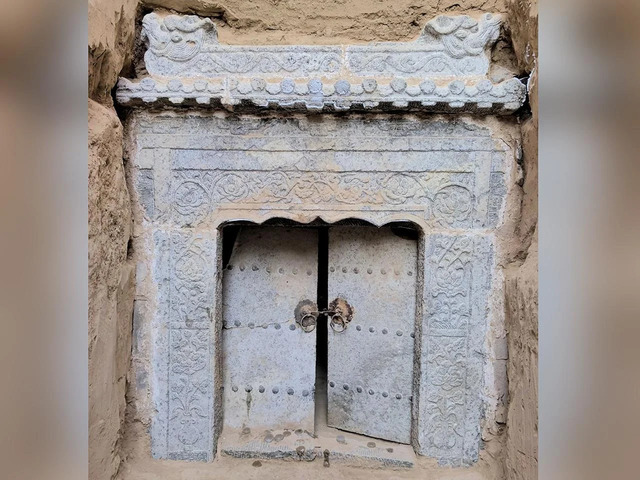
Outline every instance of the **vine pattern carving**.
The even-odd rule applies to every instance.
[[[171,331],[170,402],[169,421],[173,431],[172,438],[181,444],[177,446],[180,451],[193,449],[198,447],[198,443],[203,441],[202,419],[208,419],[208,400],[210,380],[207,374],[209,361],[208,356],[210,341],[208,330],[175,330]]]
[[[259,205],[277,203],[291,204],[304,203],[319,205],[369,205],[381,207],[388,205],[393,206],[409,204],[431,208],[436,220],[444,225],[466,226],[471,217],[475,200],[472,191],[473,174],[458,175],[455,183],[451,183],[451,174],[435,172],[340,172],[264,171],[226,171],[218,170],[196,171],[181,170],[174,173],[174,204],[181,221],[191,224],[203,220],[215,205],[230,203],[253,204]]]
[[[299,76],[324,75],[342,72],[365,74],[389,73],[398,75],[415,74],[449,75],[453,74],[470,75],[484,75],[488,66],[488,57],[483,54],[486,48],[497,40],[501,18],[487,13],[478,20],[465,15],[455,16],[441,15],[427,22],[421,35],[416,41],[399,43],[388,42],[362,46],[354,45],[344,48],[337,46],[232,46],[219,43],[215,24],[209,19],[191,15],[161,15],[149,12],[143,19],[142,38],[148,40],[148,49],[145,58],[146,67],[150,74],[200,76],[209,74],[287,74]]]
[[[427,433],[427,437],[429,441],[435,448],[443,450],[451,450],[459,444],[462,437],[463,427],[461,419],[463,416],[464,399],[462,394],[457,393],[454,395],[433,395],[427,399],[429,405],[428,409],[429,423]]]
[[[338,53],[331,52],[327,53],[319,52],[290,52],[286,55],[264,51],[243,49],[243,51],[233,52],[234,51],[211,52],[205,57],[198,60],[196,64],[198,70],[206,74],[217,74],[228,73],[237,74],[260,73],[264,74],[283,72],[287,74],[298,74],[306,76],[313,74],[334,73],[340,69],[341,59]]]
[[[471,265],[473,250],[473,238],[462,236],[450,237],[440,236],[433,239],[434,247],[429,259],[431,276],[427,306],[428,329],[427,377],[426,436],[431,448],[449,457],[462,449],[465,408],[465,390],[467,370],[467,333],[471,310]]]
[[[174,263],[173,290],[175,300],[172,304],[176,319],[187,324],[194,322],[205,322],[210,320],[211,301],[210,282],[208,270],[210,261],[203,252],[202,248],[199,243],[194,241],[187,250],[178,256]]]
[[[211,413],[210,349],[212,344],[209,327],[214,304],[214,288],[215,284],[212,264],[215,257],[215,241],[211,238],[200,234],[194,235],[176,232],[171,235],[168,285],[170,297],[168,360],[168,454],[170,458],[204,460],[209,458],[210,439],[207,432]]]

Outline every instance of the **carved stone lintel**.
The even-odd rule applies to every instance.
[[[384,42],[365,45],[331,46],[236,46],[219,44],[214,22],[194,16],[163,15],[151,13],[144,17],[142,35],[149,45],[144,57],[146,69],[150,76],[136,81],[121,79],[118,85],[117,98],[120,103],[131,106],[155,104],[233,108],[246,105],[254,108],[279,108],[309,110],[366,110],[413,109],[444,112],[508,113],[518,109],[525,102],[526,87],[514,78],[493,84],[487,77],[490,62],[489,49],[499,36],[500,16],[486,14],[477,19],[467,16],[438,16],[427,23],[421,36],[413,42]]]

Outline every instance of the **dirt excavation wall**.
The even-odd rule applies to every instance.
[[[154,0],[140,3],[136,0],[89,0],[88,74],[89,98],[89,385],[90,392],[89,445],[90,478],[98,480],[115,478],[122,460],[130,454],[123,446],[123,434],[125,430],[126,390],[130,374],[132,316],[135,279],[134,265],[126,259],[133,229],[130,199],[123,168],[122,123],[113,106],[112,92],[118,77],[131,69],[135,48],[136,21],[153,8],[164,7],[180,12],[214,17],[221,43],[244,44],[343,44],[376,41],[407,41],[417,37],[427,20],[440,13],[478,13],[482,11],[507,14],[506,24],[512,35],[519,69],[523,72],[533,72],[537,50],[537,11],[525,2],[465,0],[427,1],[407,0],[336,0],[323,2],[274,0],[184,0]],[[531,93],[532,115],[522,122],[522,142],[523,193],[522,214],[513,262],[505,265],[507,323],[509,351],[508,367],[510,404],[506,420],[506,437],[499,428],[486,433],[486,453],[496,465],[495,478],[533,479],[537,476],[537,94],[535,88]],[[496,61],[509,61],[513,58],[506,39],[498,41],[495,56]],[[127,423],[130,432],[143,431],[147,426]]]
[[[522,139],[523,197],[519,232],[522,249],[518,259],[506,272],[506,316],[509,354],[508,367],[509,389],[509,407],[507,419],[506,462],[506,475],[509,480],[538,479],[538,259],[537,225],[538,221],[538,155],[537,38],[538,17],[536,1],[517,0],[509,5],[509,18],[514,49],[521,69],[531,75],[529,82],[529,98],[532,114],[524,116],[521,127]]]
[[[88,106],[89,156],[88,160],[89,182],[88,212],[89,216],[89,320],[89,465],[90,479],[107,480],[115,476],[120,464],[119,443],[125,410],[126,379],[131,349],[131,314],[133,306],[134,269],[127,259],[127,247],[131,233],[131,216],[130,199],[125,180],[122,150],[122,126],[113,106],[111,91],[123,66],[132,53],[136,2],[89,1],[89,95]]]

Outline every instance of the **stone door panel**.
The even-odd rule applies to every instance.
[[[314,432],[314,396],[316,353],[316,331],[305,332],[296,322],[294,313],[298,304],[306,300],[316,302],[317,284],[318,235],[314,229],[288,229],[273,227],[243,227],[238,234],[230,259],[223,276],[223,342],[224,428],[279,428],[301,429]]]
[[[328,426],[401,443],[410,443],[416,295],[417,240],[398,237],[389,228],[361,227],[330,227],[329,232],[329,258],[328,291],[330,301],[337,298],[344,299],[352,309],[352,317],[343,330],[340,325],[328,323]]]

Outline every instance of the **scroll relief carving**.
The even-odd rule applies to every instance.
[[[261,205],[278,204],[282,206],[299,204],[316,205],[321,210],[323,205],[368,205],[383,209],[395,206],[408,205],[418,209],[429,209],[437,222],[445,226],[469,226],[475,202],[472,173],[404,172],[340,172],[262,171],[194,171],[182,170],[174,173],[174,192],[173,203],[175,211],[181,221],[188,224],[200,222],[217,206],[228,204],[246,204]]]
[[[433,253],[429,259],[431,278],[426,304],[428,332],[426,367],[427,374],[426,395],[426,414],[425,433],[430,453],[437,457],[458,458],[462,455],[462,445],[465,429],[465,390],[467,371],[467,346],[468,324],[471,313],[471,265],[474,245],[471,237],[440,237],[435,240]]]
[[[171,336],[170,397],[170,407],[169,418],[170,426],[173,427],[172,438],[177,441],[179,450],[188,449],[198,444],[199,441],[205,440],[202,425],[203,419],[209,419],[208,395],[210,390],[210,381],[207,369],[209,364],[208,359],[210,344],[209,330],[171,330]]]
[[[175,459],[208,460],[211,456],[210,424],[212,404],[211,349],[213,344],[210,328],[214,305],[214,276],[211,258],[215,258],[214,240],[182,233],[172,233],[171,238],[170,280],[167,285],[170,297],[170,308],[168,318],[168,367],[166,384],[168,403],[167,409],[166,457]],[[157,443],[162,439],[153,439]]]
[[[212,21],[194,16],[165,15],[150,13],[144,17],[142,35],[148,46],[144,59],[149,76],[135,81],[123,79],[119,82],[117,97],[121,103],[135,106],[158,102],[179,105],[203,105],[231,107],[247,103],[256,107],[281,107],[317,110],[336,109],[418,108],[439,111],[459,111],[470,110],[511,112],[523,104],[526,88],[515,77],[495,84],[487,78],[490,60],[488,51],[499,35],[501,18],[496,15],[486,14],[478,18],[467,16],[439,16],[427,22],[421,36],[413,42],[392,42],[345,46],[232,46],[218,43],[216,27]]]

